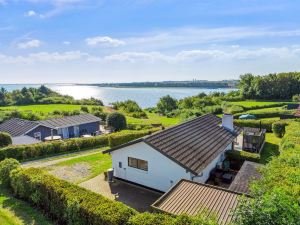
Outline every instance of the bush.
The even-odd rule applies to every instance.
[[[116,112],[115,113],[109,114],[107,117],[107,125],[112,127],[116,130],[114,131],[119,131],[125,129],[126,129],[127,124],[126,122],[126,118],[123,114]]]
[[[287,124],[284,122],[279,121],[272,124],[272,130],[275,135],[276,136],[280,138],[282,138],[284,136],[285,132],[285,128]]]
[[[110,134],[108,138],[109,140],[109,146],[111,147],[115,147],[120,145],[134,140],[141,137],[148,135],[157,130],[158,129],[153,129],[151,130],[131,131],[127,131],[115,133],[111,135]]]
[[[272,132],[272,124],[277,121],[279,121],[275,119],[273,120],[269,119],[271,120],[234,120],[234,124],[237,126],[242,127],[250,127],[259,128],[266,129],[267,132]]]
[[[10,135],[11,134],[9,134],[5,132],[0,132],[0,147],[4,147],[12,144],[12,139]]]
[[[63,180],[58,179],[53,176],[46,173],[39,169],[33,168],[26,169],[14,170],[11,174],[11,182],[14,195],[34,205],[43,210],[51,218],[59,224],[69,224],[84,225],[88,224],[99,225],[111,225],[126,224],[130,217],[138,213],[135,210],[119,202],[110,200],[100,195]]]
[[[4,132],[0,132],[0,147],[5,147],[12,144],[12,139],[9,133]]]
[[[88,113],[89,113],[89,110],[87,106],[81,106],[81,111]]]
[[[227,155],[228,160],[232,161],[236,161],[239,162],[240,165],[242,165],[244,161],[259,162],[260,160],[260,155],[256,153],[252,153],[244,151],[231,150],[226,152],[226,157]]]
[[[2,184],[3,185],[7,187],[10,185],[10,172],[15,169],[19,167],[20,167],[20,165],[18,161],[14,159],[6,159],[0,162],[0,181]]]

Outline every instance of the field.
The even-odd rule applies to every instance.
[[[48,225],[53,225],[53,223],[42,215],[39,211],[33,208],[28,204],[22,201],[15,198],[10,194],[3,188],[0,185],[0,224],[3,225],[41,225],[39,224]]]
[[[277,101],[279,102],[275,101],[276,102],[272,101],[239,101],[235,102],[228,102],[233,105],[238,105],[244,107],[250,107],[248,108],[253,107],[271,107],[275,105],[275,106],[279,104],[288,103],[290,102],[283,102]]]
[[[154,113],[149,113],[147,112],[148,119],[140,119],[131,117],[127,117],[127,123],[130,124],[139,125],[144,124],[142,125],[160,124],[160,123],[164,126],[170,126],[178,124],[180,122],[179,118],[169,118],[164,116],[160,116]]]

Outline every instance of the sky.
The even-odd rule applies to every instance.
[[[149,0],[0,0],[0,83],[90,83],[180,80],[213,80],[236,79],[242,74],[249,73],[260,75],[278,72],[300,71],[300,2],[293,0]]]

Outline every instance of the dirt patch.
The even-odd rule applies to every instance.
[[[53,175],[59,178],[66,180],[70,182],[74,182],[74,183],[87,177],[90,176],[90,165],[87,163],[77,163],[71,166],[64,166],[52,167],[48,168],[51,170],[49,172]]]

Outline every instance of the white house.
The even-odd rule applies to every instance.
[[[185,179],[200,182],[205,182],[209,177],[210,171],[215,167],[217,163],[224,160],[224,152],[233,148],[235,139],[241,131],[240,128],[233,126],[233,115],[225,114],[222,120],[213,114],[208,114],[189,121],[154,134],[122,145],[104,152],[111,154],[112,158],[114,173],[115,177],[121,179],[164,192],[168,190],[180,180]]]

